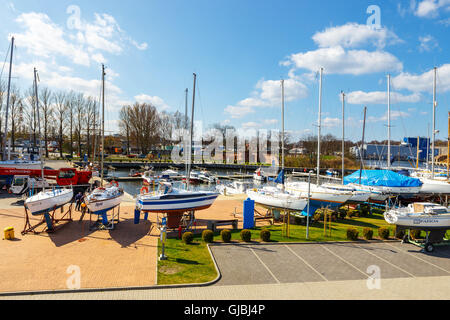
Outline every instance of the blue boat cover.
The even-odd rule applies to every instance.
[[[277,178],[276,179],[268,177],[270,178],[267,179],[271,182],[274,182],[278,184],[284,184],[284,180],[285,176],[284,170],[282,170],[279,174]]]
[[[389,170],[363,170],[361,177],[361,185],[372,186],[399,187],[418,187],[422,186],[422,182],[418,179],[405,176]],[[359,184],[360,174],[359,170],[351,175],[344,178],[344,184],[354,183]]]

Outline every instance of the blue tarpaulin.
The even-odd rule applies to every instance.
[[[405,176],[389,170],[363,170],[361,177],[361,185],[372,186],[399,187],[418,187],[422,186],[422,182],[418,179]],[[360,176],[360,171],[357,171],[351,175],[344,178],[344,184],[354,183],[359,184]]]

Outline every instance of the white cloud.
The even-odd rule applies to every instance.
[[[234,119],[242,118],[243,117],[247,115],[255,112],[255,110],[253,108],[245,106],[230,106],[232,105],[225,107],[225,113],[227,113]]]
[[[152,96],[144,94],[140,94],[140,95],[135,96],[135,100],[140,103],[149,103],[156,107],[159,111],[166,111],[168,110],[172,108],[168,105],[168,103],[167,105],[163,99],[157,96]]]
[[[434,18],[438,16],[441,9],[448,11],[450,10],[450,0],[423,0],[418,3],[414,13],[416,16],[424,18]]]
[[[390,112],[391,120],[392,121],[393,121],[399,118],[407,118],[411,116],[410,114],[402,111],[394,110]],[[388,113],[386,112],[382,117],[370,116],[367,118],[367,122],[375,123],[376,122],[387,122],[388,120]]]
[[[405,89],[415,93],[422,92],[430,92],[431,94],[433,88],[434,70],[431,70],[419,75],[407,73],[402,73],[392,79],[392,84],[398,89]],[[437,88],[438,92],[446,92],[450,91],[450,64],[445,64],[437,69]]]
[[[370,26],[353,23],[348,23],[344,25],[328,28],[321,32],[316,33],[313,37],[313,40],[317,43],[319,47],[324,48],[334,47],[353,48],[369,44],[373,44],[378,48],[384,48],[388,42],[393,43],[397,43],[401,41],[394,33],[385,28],[376,29]]]
[[[279,106],[281,109],[281,100],[282,96],[281,87],[281,80],[260,80],[256,86],[256,90],[253,94],[253,96],[240,101],[234,106],[229,106],[224,110],[233,118],[241,118],[247,115],[255,112],[254,108],[259,107],[270,107]],[[285,93],[285,102],[291,102],[306,97],[308,91],[306,86],[302,82],[291,78],[284,81]]]
[[[322,120],[322,126],[328,128],[338,127],[338,126],[342,125],[342,119],[336,118],[332,118],[328,117]]]
[[[140,50],[144,50],[148,47],[146,43],[139,44],[128,36],[119,26],[114,17],[107,14],[95,14],[95,18],[93,22],[82,21],[72,29],[68,30],[61,26],[56,24],[44,13],[29,12],[20,14],[15,20],[24,31],[15,35],[17,45],[26,48],[27,52],[35,56],[42,58],[53,58],[60,56],[70,59],[73,63],[85,66],[90,66],[91,60],[98,63],[107,61],[101,52],[117,55],[122,53],[127,42],[134,46]]]
[[[432,36],[431,35],[428,35],[424,36],[419,36],[419,43],[420,41],[419,51],[423,52],[426,51],[430,51],[434,49],[435,48],[439,47],[437,40]]]
[[[350,104],[367,105],[380,104],[387,104],[387,91],[362,92],[364,91],[355,91],[347,94],[347,102]],[[418,103],[421,99],[421,95],[418,93],[414,93],[410,95],[405,95],[395,92],[391,92],[391,101],[393,104],[398,103]]]
[[[317,50],[294,54],[289,59],[296,69],[306,69],[312,71],[318,71],[322,66],[327,74],[347,74],[358,75],[390,71],[390,72],[403,70],[403,64],[394,56],[388,52],[378,51],[371,52],[364,50],[346,50],[340,46],[328,48],[321,48]]]

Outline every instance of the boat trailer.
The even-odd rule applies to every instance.
[[[440,229],[431,231],[426,231],[426,238],[422,240],[420,239],[411,239],[411,232],[408,228],[408,233],[404,237],[402,243],[409,243],[421,247],[425,251],[429,253],[433,252],[436,246],[445,246],[450,245],[450,239],[446,239],[446,234],[447,230]]]

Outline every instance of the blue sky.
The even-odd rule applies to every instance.
[[[397,140],[407,136],[427,136],[427,126],[432,120],[432,68],[438,66],[438,138],[447,139],[447,113],[450,109],[450,63],[449,58],[450,0],[394,1],[245,1],[241,0],[213,1],[209,0],[135,1],[10,1],[0,0],[0,58],[4,60],[10,35],[16,35],[16,49],[14,82],[23,88],[30,86],[33,65],[39,69],[42,86],[50,86],[54,91],[72,89],[98,97],[101,62],[108,66],[107,102],[109,111],[106,116],[110,130],[115,130],[120,106],[138,101],[154,103],[160,110],[184,112],[184,89],[192,90],[192,72],[198,73],[198,89],[196,119],[206,127],[217,122],[232,125],[243,130],[260,128],[281,129],[281,102],[280,79],[286,79],[286,128],[295,138],[315,133],[318,113],[318,69],[324,66],[323,109],[323,132],[341,136],[341,105],[339,95],[342,89],[347,94],[346,123],[347,138],[360,139],[363,106],[368,105],[367,139],[382,139],[387,137],[386,103],[387,73],[392,75],[392,137]],[[371,4],[379,7],[381,22],[379,29],[366,25],[371,14],[366,11]]]

